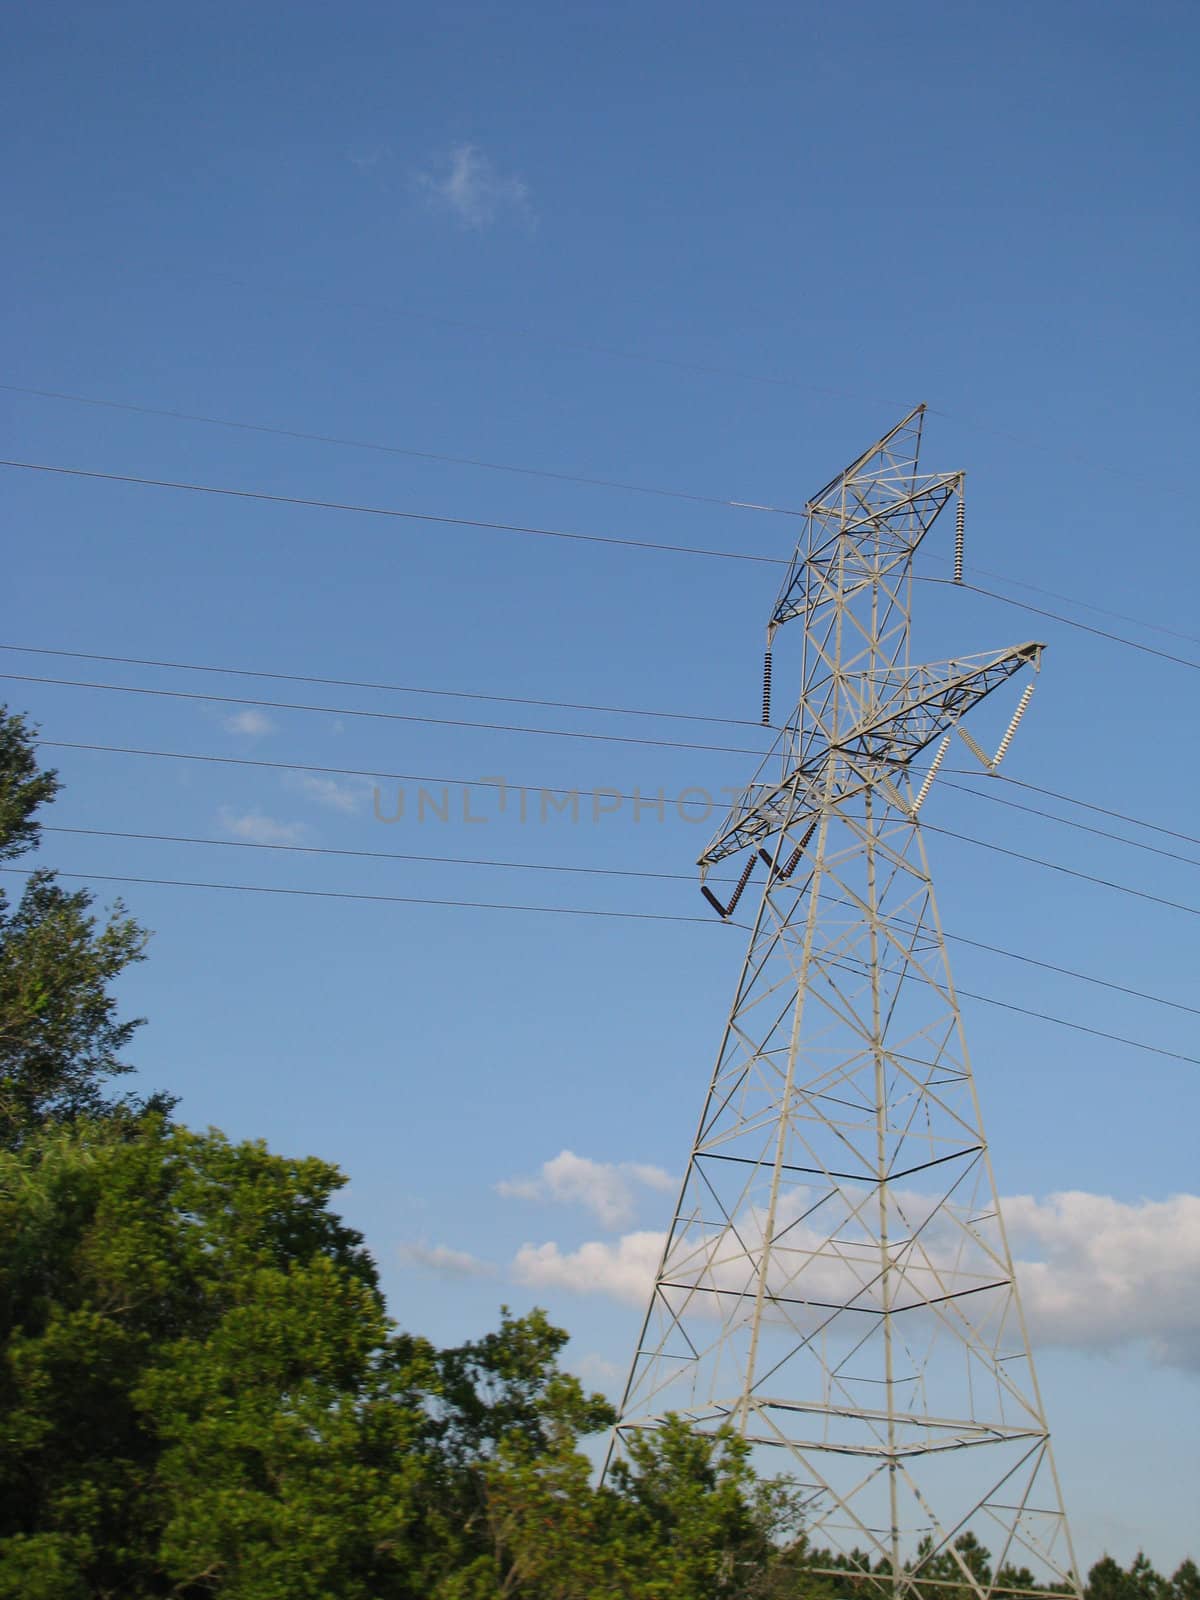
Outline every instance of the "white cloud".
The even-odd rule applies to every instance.
[[[533,216],[528,185],[517,175],[503,175],[485,153],[472,143],[460,143],[435,162],[430,170],[417,174],[417,183],[433,202],[447,210],[464,226],[481,230],[508,212],[532,221]]]
[[[564,1252],[553,1241],[541,1245],[525,1244],[519,1249],[513,1263],[513,1273],[519,1282],[535,1287],[564,1288],[575,1292],[600,1293],[628,1303],[642,1304],[649,1293],[661,1258],[665,1235],[656,1231],[640,1231],[624,1235],[614,1243],[590,1241],[573,1251]]]
[[[556,1157],[544,1162],[537,1177],[503,1180],[495,1186],[503,1197],[580,1204],[608,1228],[628,1226],[636,1214],[636,1187],[645,1187],[661,1192],[673,1189],[675,1180],[661,1168],[645,1164],[596,1162],[564,1148]]]
[[[443,1245],[429,1245],[422,1243],[410,1243],[400,1246],[399,1257],[402,1262],[428,1270],[443,1276],[460,1278],[490,1276],[495,1270],[491,1264],[466,1252]]]
[[[276,724],[262,712],[254,709],[245,709],[225,718],[224,725],[226,731],[236,734],[248,736],[261,736],[276,731]]]
[[[308,835],[310,829],[302,822],[282,822],[256,811],[241,814],[235,813],[230,807],[223,807],[220,813],[221,825],[224,830],[235,838],[246,842],[260,844],[294,844],[302,842]]]
[[[1143,1345],[1158,1362],[1200,1372],[1200,1196],[1184,1194],[1161,1201],[1123,1202],[1107,1196],[1075,1191],[1053,1195],[1043,1201],[1024,1195],[1001,1200],[1017,1266],[1017,1275],[1034,1345],[1105,1351]],[[513,1276],[526,1285],[605,1295],[629,1304],[644,1304],[660,1260],[666,1235],[656,1231],[634,1231],[612,1241],[591,1241],[569,1251],[552,1242],[522,1245],[512,1264]],[[841,1264],[817,1262],[811,1288],[832,1298],[855,1286],[853,1252],[843,1247]],[[814,1231],[793,1226],[789,1231],[789,1251],[805,1252],[821,1242]],[[744,1270],[729,1262],[729,1270],[740,1278]],[[940,1247],[931,1243],[931,1256],[936,1260]]]
[[[346,814],[352,814],[364,808],[372,792],[372,786],[364,780],[339,781],[319,775],[291,771],[285,775],[285,786],[291,791],[305,795],[319,805]]]
[[[1029,1196],[1011,1197],[1002,1203],[1013,1247],[1023,1299],[1035,1342],[1108,1349],[1145,1340],[1156,1358],[1170,1365],[1200,1370],[1200,1196],[1183,1194],[1161,1201],[1122,1202],[1107,1196],[1074,1191],[1052,1195],[1042,1203]]]

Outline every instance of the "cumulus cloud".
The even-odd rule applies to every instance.
[[[417,174],[417,185],[434,204],[450,213],[463,226],[478,230],[490,225],[508,213],[531,221],[533,216],[528,185],[519,176],[502,174],[488,156],[472,143],[459,143],[432,164],[430,169]]]
[[[1071,1190],[1040,1201],[1026,1195],[1003,1201],[1023,1298],[1035,1341],[1084,1348],[1109,1348],[1144,1340],[1159,1361],[1200,1371],[1200,1196],[1183,1194],[1161,1201],[1122,1202],[1106,1196]]]
[[[633,1305],[643,1303],[652,1285],[662,1253],[665,1235],[656,1231],[641,1231],[626,1234],[614,1242],[589,1241],[574,1251],[562,1251],[556,1243],[524,1244],[513,1261],[513,1272],[518,1281],[532,1287],[562,1288],[576,1292],[601,1293]]]
[[[1035,1345],[1110,1351],[1139,1345],[1155,1359],[1178,1368],[1200,1372],[1200,1196],[1183,1194],[1161,1201],[1124,1202],[1108,1196],[1075,1191],[1047,1197],[1014,1196],[1002,1201],[1024,1305]],[[629,1304],[643,1304],[663,1253],[665,1233],[634,1230],[613,1241],[590,1241],[572,1250],[553,1242],[523,1245],[512,1262],[513,1276],[530,1286],[604,1295]],[[873,1268],[854,1246],[842,1246],[837,1260],[816,1261],[805,1280],[810,1292],[834,1299],[868,1281]],[[737,1290],[746,1271],[738,1248],[723,1266],[715,1251],[707,1265],[713,1279]],[[787,1252],[794,1259],[822,1242],[809,1227],[790,1227]],[[936,1266],[944,1248],[950,1262],[950,1242],[930,1237],[929,1261]]]
[[[276,731],[276,726],[269,717],[260,711],[248,708],[231,715],[224,720],[225,731],[244,736],[261,736]]]
[[[294,844],[302,842],[309,834],[308,826],[302,822],[284,822],[256,811],[239,814],[228,807],[223,807],[220,814],[222,828],[234,838],[248,843],[265,844]]]
[[[466,1278],[491,1276],[495,1269],[491,1264],[466,1252],[444,1245],[430,1245],[423,1243],[408,1243],[400,1247],[399,1256],[403,1263],[421,1268],[446,1277]]]
[[[292,772],[285,775],[285,786],[293,792],[304,795],[322,807],[346,814],[353,814],[364,809],[373,787],[364,780],[341,781],[316,774]]]
[[[566,1149],[544,1163],[536,1177],[505,1180],[496,1185],[497,1192],[506,1197],[581,1205],[605,1226],[614,1229],[627,1226],[636,1215],[636,1189],[643,1187],[661,1192],[672,1189],[675,1180],[663,1169],[647,1164],[597,1162]]]

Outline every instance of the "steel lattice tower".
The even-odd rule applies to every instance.
[[[702,1430],[728,1424],[755,1446],[778,1446],[802,1494],[810,1544],[849,1559],[853,1571],[886,1570],[871,1590],[939,1592],[928,1566],[940,1554],[982,1600],[992,1592],[954,1551],[954,1539],[969,1529],[991,1550],[995,1567],[1030,1568],[1037,1582],[1077,1597],[1076,1568],[918,817],[955,729],[987,771],[1003,757],[1033,691],[1029,680],[992,758],[959,722],[979,701],[1040,664],[1039,643],[914,667],[908,657],[914,554],[940,512],[957,499],[956,576],[962,576],[962,473],[926,475],[917,468],[925,408],[918,407],[807,504],[805,531],[770,617],[763,713],[769,722],[771,643],[788,620],[803,620],[800,702],[700,860],[701,882],[715,864],[743,857],[742,872],[726,905],[704,884],[704,894],[727,917],[757,870],[765,878],[735,994],[619,1414],[613,1445],[675,1412]]]

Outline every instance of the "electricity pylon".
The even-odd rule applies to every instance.
[[[753,781],[740,795],[699,862],[704,894],[724,918],[733,912],[757,869],[764,877],[750,939],[614,1433],[613,1447],[675,1412],[701,1431],[729,1425],[754,1446],[777,1446],[801,1494],[809,1543],[876,1575],[867,1592],[938,1594],[937,1582],[993,1595],[954,1545],[969,1530],[993,1553],[993,1572],[1022,1570],[1067,1596],[1080,1594],[1073,1554],[918,817],[955,729],[987,771],[1002,760],[1034,689],[1028,682],[992,758],[959,721],[982,700],[1040,664],[1039,643],[913,667],[908,660],[913,556],[941,510],[957,499],[955,577],[962,574],[962,475],[918,472],[924,407],[918,407],[807,504],[805,530],[769,619],[763,722],[769,722],[772,639],[789,620],[802,619],[801,698]],[[711,867],[741,856],[745,863],[725,904],[704,881]],[[1008,1577],[1009,1594],[1029,1580]]]

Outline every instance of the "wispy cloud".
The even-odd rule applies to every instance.
[[[472,143],[460,143],[432,163],[430,168],[415,175],[417,184],[432,203],[452,215],[463,226],[478,230],[493,224],[506,215],[534,222],[529,186],[518,175],[502,173],[485,153]]]
[[[492,1264],[463,1251],[446,1246],[415,1242],[402,1245],[399,1250],[399,1258],[403,1263],[421,1268],[446,1277],[468,1278],[492,1276],[496,1270]]]
[[[346,814],[351,814],[364,810],[372,793],[372,785],[363,780],[340,781],[314,774],[290,772],[285,775],[285,786],[294,793],[302,794],[320,806]]]
[[[231,715],[224,720],[225,731],[244,736],[262,736],[276,731],[276,724],[262,712],[248,708]]]
[[[566,1149],[544,1163],[536,1176],[504,1180],[495,1185],[497,1192],[505,1197],[582,1205],[605,1226],[613,1229],[627,1226],[635,1217],[638,1186],[662,1192],[672,1188],[675,1180],[664,1170],[655,1166],[627,1162],[618,1164],[597,1162]]]
[[[303,842],[308,836],[310,831],[304,822],[288,822],[277,820],[258,811],[238,813],[229,807],[222,807],[220,814],[220,824],[226,833],[241,841],[260,844],[294,844]]]
[[[1179,1369],[1200,1373],[1200,1196],[1183,1194],[1161,1201],[1123,1202],[1108,1196],[1074,1191],[1039,1200],[1025,1195],[1001,1200],[1014,1250],[1018,1282],[1034,1345],[1106,1351],[1142,1345],[1155,1360]],[[590,1241],[572,1250],[553,1242],[522,1245],[511,1264],[514,1278],[529,1286],[608,1296],[624,1303],[641,1304],[650,1292],[667,1236],[660,1231],[634,1231],[612,1241]],[[809,1291],[829,1300],[863,1290],[852,1263],[824,1255],[813,1255]],[[788,1229],[791,1272],[802,1253],[819,1250],[823,1239],[812,1227],[793,1224]],[[736,1267],[730,1286],[741,1288],[745,1272]]]

